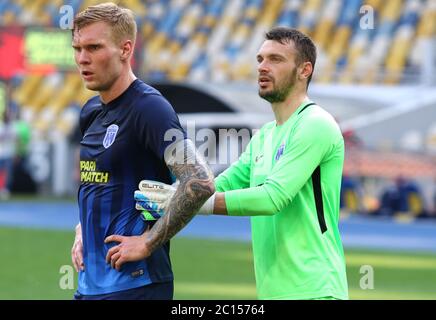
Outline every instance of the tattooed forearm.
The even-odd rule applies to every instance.
[[[195,147],[191,141],[186,140],[183,142],[179,142],[178,148],[184,152],[176,152],[176,156],[167,159],[167,166],[177,178],[180,182],[176,192],[173,197],[166,213],[162,218],[160,218],[148,233],[147,239],[148,245],[151,251],[169,240],[189,222],[204,203],[215,191],[213,174],[203,158],[196,152]]]

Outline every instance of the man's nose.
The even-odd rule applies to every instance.
[[[269,68],[268,63],[265,62],[265,60],[259,63],[257,68],[260,75],[261,74],[269,72]]]
[[[90,59],[89,54],[85,51],[87,50],[82,50],[78,53],[77,54],[77,63],[81,65],[84,64],[88,64],[90,63]]]

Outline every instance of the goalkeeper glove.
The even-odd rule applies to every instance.
[[[134,196],[136,203],[136,209],[140,210],[145,220],[157,220],[166,213],[169,205],[176,191],[178,185],[178,181],[172,185],[169,185],[164,183],[151,180],[142,180],[139,184],[139,190],[135,191]],[[208,215],[213,214],[215,195],[214,193],[203,205],[199,210],[199,214]]]

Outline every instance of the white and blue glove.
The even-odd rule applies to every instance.
[[[178,185],[178,181],[172,185],[169,185],[161,182],[150,180],[142,180],[139,184],[139,190],[135,191],[134,196],[136,203],[136,209],[141,211],[144,219],[150,221],[157,220],[166,213],[169,205],[176,191]],[[200,209],[198,213],[205,215],[209,215],[213,213],[215,194],[208,199]]]
[[[135,191],[134,196],[136,203],[136,209],[140,210],[145,220],[157,220],[166,213],[166,210],[176,190],[177,182],[173,185],[170,185],[156,181],[150,180],[142,180],[139,184],[139,190]]]

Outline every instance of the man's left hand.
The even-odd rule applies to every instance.
[[[119,242],[119,244],[111,248],[108,252],[106,258],[106,262],[111,264],[111,267],[117,269],[115,270],[120,271],[121,267],[124,263],[129,262],[138,261],[147,258],[151,253],[146,244],[146,238],[147,230],[140,236],[131,236],[111,235],[105,239],[105,243],[115,242]]]

